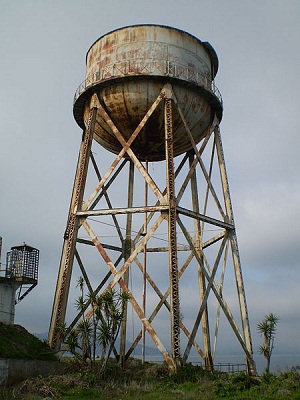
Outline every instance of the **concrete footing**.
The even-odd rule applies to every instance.
[[[0,386],[7,386],[15,384],[20,382],[25,379],[32,378],[38,376],[45,376],[47,375],[63,373],[66,368],[66,364],[56,361],[29,360],[19,359],[6,359],[0,358]]]

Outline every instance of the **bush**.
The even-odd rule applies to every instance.
[[[199,382],[203,376],[207,375],[211,375],[209,372],[205,371],[202,367],[193,365],[189,363],[184,365],[173,375],[171,375],[169,379],[173,382],[179,384],[177,383],[195,382]]]
[[[221,397],[231,397],[237,394],[248,390],[254,387],[259,385],[259,381],[256,379],[248,375],[243,372],[239,373],[230,375],[226,374],[221,375],[220,378],[215,380],[214,387],[214,393]]]

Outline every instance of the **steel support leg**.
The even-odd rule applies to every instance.
[[[206,288],[203,259],[202,242],[202,236],[200,224],[200,220],[194,218],[195,242],[195,247],[199,255],[199,259],[201,260],[201,263],[198,263],[198,275],[200,294],[200,304],[203,304]],[[208,309],[206,304],[204,311],[203,310],[202,323],[203,342],[204,350],[204,365],[206,369],[211,371],[213,367],[211,351],[210,336],[208,314]],[[196,172],[194,168],[191,177],[191,187],[192,197],[193,211],[199,214],[199,203],[197,185]],[[189,163],[191,169],[192,167],[194,157],[193,153],[190,153],[189,158]]]
[[[127,319],[127,310],[129,304],[125,303],[124,316],[122,323],[121,329],[120,340],[120,364],[124,369],[126,366],[126,356],[125,358],[126,350],[126,341]],[[131,237],[132,223],[132,215],[130,212],[127,216],[126,233],[126,237],[124,243],[123,250],[124,262],[128,259],[132,251],[132,241]],[[129,166],[128,196],[128,208],[131,208],[133,205],[133,199],[134,177],[134,165],[132,161],[130,161]],[[129,267],[124,274],[124,282],[128,288],[129,278]]]
[[[72,196],[70,206],[67,227],[65,232],[59,272],[53,306],[48,339],[50,347],[56,352],[60,350],[61,340],[57,329],[64,324],[68,297],[74,257],[74,253],[79,225],[79,220],[76,213],[82,206],[84,190],[87,174],[89,161],[89,157],[91,150],[95,121],[98,108],[94,107],[91,110],[87,126],[83,133],[82,141],[79,154]]]
[[[179,300],[178,277],[177,248],[176,221],[176,206],[175,183],[174,164],[173,160],[174,156],[173,151],[173,132],[172,109],[172,102],[171,98],[165,98],[165,131],[166,153],[166,168],[167,190],[167,194],[169,209],[168,219],[169,261],[170,290],[171,324],[171,338],[172,356],[177,366],[180,364],[180,317]]]
[[[234,264],[234,268],[237,287],[243,332],[246,347],[250,356],[247,357],[247,363],[248,373],[252,375],[256,375],[256,370],[255,363],[252,357],[253,354],[249,320],[248,315],[245,292],[244,287],[237,240],[235,230],[231,230],[229,234],[231,245]],[[230,195],[223,149],[219,127],[215,127],[215,140],[218,158],[225,206],[226,208],[226,213],[230,221],[234,226],[234,220]]]

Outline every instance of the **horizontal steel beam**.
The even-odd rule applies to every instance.
[[[102,243],[103,248],[120,252],[122,252],[122,248],[120,247],[115,246],[107,244],[104,244]],[[79,243],[87,245],[94,246],[94,243],[90,240],[89,240],[78,238],[77,237],[76,242]]]
[[[230,223],[225,222],[196,212],[177,206],[177,212],[180,214],[185,215],[192,218],[197,219],[210,224],[213,225],[221,227],[221,228],[234,230],[234,225]]]
[[[169,207],[166,205],[162,205],[164,206],[145,206],[141,207],[121,208],[108,209],[92,210],[88,210],[78,211],[76,215],[84,217],[95,216],[108,215],[125,214],[136,213],[155,212],[159,212],[168,211]]]
[[[78,211],[77,215],[82,217],[97,216],[106,215],[127,214],[134,213],[157,212],[165,212],[169,210],[169,206],[165,205],[159,206],[146,206],[142,207],[122,208],[107,209],[93,210],[86,210]],[[227,229],[234,229],[234,225],[230,223],[219,220],[184,208],[177,206],[177,212],[183,215],[206,222],[207,223]]]

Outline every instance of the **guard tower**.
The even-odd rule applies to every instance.
[[[0,276],[0,301],[1,305],[0,310],[0,321],[9,324],[14,324],[15,306],[17,304],[37,285],[38,281],[39,250],[24,243],[23,245],[15,246],[7,253],[6,263],[5,276]]]
[[[61,345],[57,327],[66,322],[69,329],[74,328],[82,315],[68,307],[68,297],[77,267],[77,276],[82,275],[89,290],[97,294],[119,287],[130,294],[130,302],[120,334],[120,347],[114,349],[115,356],[123,365],[141,342],[145,358],[145,344],[156,347],[170,368],[174,370],[189,358],[192,348],[207,369],[212,370],[217,348],[217,337],[222,335],[222,329],[229,329],[244,352],[249,373],[255,373],[248,316],[234,221],[219,126],[222,118],[223,106],[221,95],[214,82],[218,67],[218,58],[212,46],[183,31],[171,27],[158,25],[136,25],[118,29],[99,38],[89,49],[86,59],[86,78],[76,92],[74,100],[74,118],[83,131],[82,139],[64,240],[49,332],[49,342],[54,351],[59,351]]]

